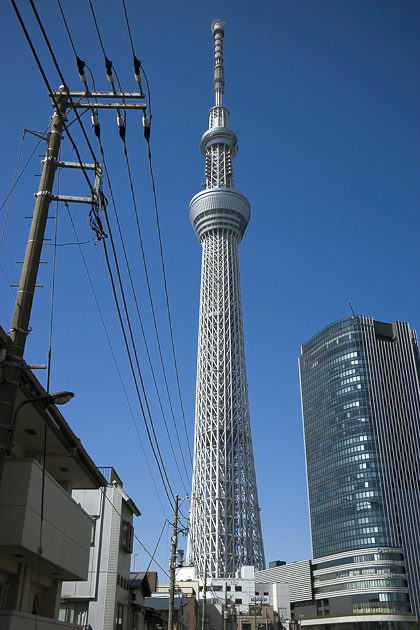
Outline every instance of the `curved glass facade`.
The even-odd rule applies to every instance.
[[[370,390],[362,333],[350,318],[333,324],[304,345],[300,363],[308,480],[310,504],[313,553],[315,558],[354,549],[379,545],[391,546],[381,485],[377,440],[374,428]]]
[[[416,335],[407,324],[396,322],[389,324],[375,321],[368,317],[352,316],[336,322],[325,328],[303,345],[300,360],[300,372],[313,552],[315,569],[314,587],[319,599],[335,592],[361,598],[353,590],[377,590],[374,600],[354,601],[355,612],[363,607],[375,609],[376,596],[380,595],[389,610],[408,612],[407,578],[414,612],[420,613],[420,541],[419,537],[420,507],[419,473],[420,425],[419,355]],[[405,596],[394,601],[391,595]]]

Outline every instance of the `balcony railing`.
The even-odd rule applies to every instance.
[[[75,580],[87,580],[92,523],[91,518],[49,474],[45,472],[43,492],[43,471],[41,465],[33,459],[18,459],[5,462],[2,484],[0,488],[0,555],[37,567],[40,559],[42,571],[49,573],[59,579]],[[42,537],[40,540],[41,516],[41,507],[43,501]]]

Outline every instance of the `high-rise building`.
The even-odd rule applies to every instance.
[[[314,592],[319,614],[330,615],[364,613],[377,614],[420,613],[420,487],[419,478],[420,422],[419,350],[415,332],[405,323],[395,322],[391,324],[375,321],[369,317],[351,316],[338,321],[325,328],[301,347],[300,371],[313,553]]]
[[[203,135],[200,148],[205,160],[205,190],[194,196],[190,204],[190,219],[202,247],[202,268],[200,302],[194,453],[190,525],[188,542],[187,563],[196,566],[199,575],[206,574],[215,577],[234,577],[235,571],[246,565],[264,569],[264,556],[250,427],[240,285],[238,248],[250,218],[250,203],[244,195],[234,190],[232,160],[237,154],[237,137],[229,127],[229,112],[222,104],[224,89],[223,40],[225,25],[220,19],[212,23],[214,42],[214,82],[215,104],[210,111],[209,129]]]

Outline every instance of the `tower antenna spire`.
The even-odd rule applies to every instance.
[[[225,24],[226,23],[219,19],[214,21],[211,26],[214,39],[214,79],[213,79],[215,98],[215,107],[221,107],[222,105],[225,81],[224,78],[223,42],[225,28]]]

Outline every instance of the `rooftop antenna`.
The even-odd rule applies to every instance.
[[[352,306],[351,302],[348,303],[348,304],[352,313],[353,316],[355,316],[355,313]]]
[[[213,81],[215,97],[215,103],[216,107],[222,107],[223,103],[222,104],[225,83],[224,78],[223,42],[224,33],[226,24],[221,20],[219,19],[214,21],[211,26],[214,38],[214,79]]]

